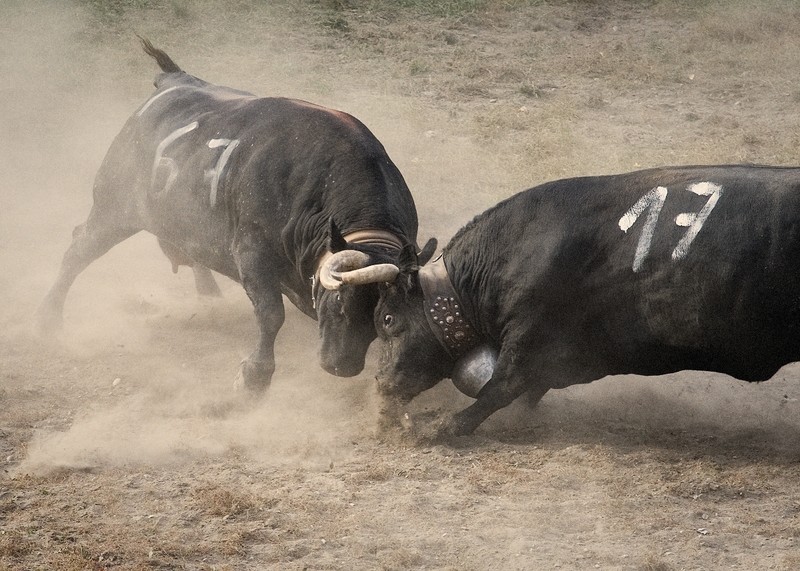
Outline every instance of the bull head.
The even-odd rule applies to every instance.
[[[373,322],[373,315],[379,294],[378,284],[394,281],[401,270],[394,262],[395,250],[410,250],[416,257],[416,250],[413,244],[403,245],[400,238],[386,231],[378,230],[363,230],[349,233],[346,239],[331,220],[328,241],[328,251],[318,265],[317,282],[324,289],[313,292],[322,343],[320,350],[320,363],[325,370],[337,376],[351,376],[363,371],[365,355],[376,334]]]

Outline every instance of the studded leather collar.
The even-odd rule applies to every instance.
[[[458,358],[479,344],[481,339],[470,323],[465,319],[461,302],[449,279],[443,257],[440,255],[437,259],[421,268],[418,274],[424,297],[424,309],[430,328],[451,357]]]

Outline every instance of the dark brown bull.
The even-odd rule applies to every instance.
[[[173,265],[193,265],[200,289],[217,287],[206,267],[241,282],[253,304],[261,335],[255,351],[242,363],[238,379],[248,388],[260,391],[269,385],[274,369],[274,339],[284,320],[282,292],[303,312],[319,321],[322,367],[334,374],[350,377],[363,369],[366,350],[376,335],[372,321],[381,271],[390,279],[402,247],[415,246],[418,223],[414,202],[402,176],[374,135],[359,121],[346,113],[291,99],[262,97],[205,82],[182,71],[166,54],[143,39],[144,50],[156,60],[163,71],[155,80],[156,91],[130,118],[112,144],[95,179],[93,207],[86,222],[76,228],[57,279],[39,310],[40,328],[49,332],[60,327],[67,292],[78,274],[116,244],[143,230],[156,235]],[[342,284],[336,278],[342,271],[359,268],[369,273],[369,279]]]

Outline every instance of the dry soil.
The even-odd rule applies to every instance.
[[[173,276],[153,237],[141,234],[116,247],[79,277],[67,301],[64,336],[55,344],[34,336],[32,316],[55,275],[72,230],[89,213],[93,177],[110,142],[131,112],[151,93],[155,65],[139,48],[135,33],[148,37],[193,75],[260,94],[297,97],[352,112],[373,130],[403,172],[419,204],[422,240],[435,234],[442,244],[476,213],[519,190],[558,177],[619,172],[658,165],[754,162],[797,165],[800,133],[800,8],[794,2],[650,1],[345,1],[290,2],[154,0],[4,1],[0,6],[0,462],[0,570],[125,570],[392,569],[466,570],[611,569],[629,570],[800,569],[800,368],[792,364],[758,387],[709,373],[688,372],[656,378],[618,377],[550,393],[533,411],[519,402],[486,421],[473,436],[438,445],[414,445],[378,437],[373,354],[364,373],[350,380],[328,376],[316,365],[316,325],[291,307],[277,346],[278,367],[268,399],[243,407],[231,390],[238,363],[252,349],[256,328],[249,303],[239,285],[221,278],[222,299],[198,299],[188,269]],[[432,415],[470,403],[446,380],[411,406],[409,414]]]

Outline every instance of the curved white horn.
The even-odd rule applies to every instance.
[[[362,252],[355,250],[343,250],[330,256],[321,266],[319,272],[319,277],[320,283],[325,289],[332,290],[338,290],[341,286],[343,282],[343,273],[365,267],[369,260],[369,256]]]
[[[393,264],[386,263],[367,266],[363,268],[341,273],[341,279],[343,283],[353,285],[360,285],[374,283],[391,282],[396,278],[400,271],[399,267]]]

